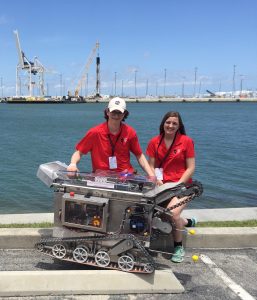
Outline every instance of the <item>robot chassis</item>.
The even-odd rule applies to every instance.
[[[57,161],[40,165],[36,176],[48,186],[54,188],[54,225],[52,237],[42,239],[34,246],[41,252],[61,260],[108,269],[114,269],[127,272],[144,273],[152,273],[156,267],[152,254],[159,251],[151,249],[151,241],[163,235],[169,235],[172,231],[172,226],[169,220],[173,209],[184,204],[201,195],[203,191],[201,183],[194,180],[190,185],[167,183],[159,187],[145,176],[117,173],[109,171],[104,171],[93,173],[72,173],[66,171],[67,165]],[[163,206],[174,197],[183,198],[179,203],[168,209]]]

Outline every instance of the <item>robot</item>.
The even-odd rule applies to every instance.
[[[144,176],[125,173],[116,173],[112,171],[100,171],[95,173],[77,172],[66,172],[67,165],[57,161],[40,165],[37,174],[40,180],[54,189],[54,224],[52,237],[42,239],[34,246],[41,252],[61,260],[108,269],[113,269],[127,272],[142,273],[152,273],[155,269],[154,253],[159,252],[151,249],[151,242],[161,235],[169,235],[174,229],[169,220],[174,208],[184,204],[201,195],[203,191],[201,183],[196,181],[187,185],[183,184],[167,183],[159,187],[155,183]],[[165,208],[166,204],[173,197],[183,198],[179,203],[169,209]]]

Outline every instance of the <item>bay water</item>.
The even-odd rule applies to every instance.
[[[257,207],[257,103],[215,103],[210,103],[128,103],[129,116],[126,122],[136,129],[142,147],[144,151],[150,138],[158,134],[160,122],[165,113],[172,110],[180,112],[188,135],[192,137],[195,143],[196,157],[196,171],[193,178],[203,183],[204,191],[202,196],[193,200],[188,206],[192,208]],[[53,212],[53,191],[43,184],[35,175],[40,164],[58,160],[69,164],[75,145],[84,135],[88,129],[104,121],[103,113],[106,103],[85,104],[0,104],[0,214],[10,213]],[[90,154],[82,158],[79,167],[81,171],[91,171]],[[132,160],[135,167],[143,173],[133,156]]]

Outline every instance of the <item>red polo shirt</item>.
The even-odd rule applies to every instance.
[[[112,148],[109,136],[114,146],[115,144],[114,154],[117,160],[117,169],[113,169],[111,170],[120,172],[127,169],[129,173],[134,171],[133,167],[130,162],[130,151],[136,156],[142,155],[142,151],[140,146],[136,132],[134,129],[126,124],[122,123],[120,130],[120,132],[114,135],[109,132],[107,121],[95,127],[90,129],[82,139],[76,146],[76,150],[78,150],[84,154],[91,153],[92,167],[93,171],[100,170],[109,170],[109,159],[112,155]]]
[[[163,173],[163,182],[175,182],[179,181],[186,169],[186,159],[195,157],[194,146],[193,140],[188,136],[182,135],[178,132],[169,154],[165,161],[162,163]],[[158,146],[161,139],[161,134],[151,139],[148,145],[146,152],[149,157],[155,158],[155,168],[159,168],[162,161],[166,154],[168,150],[163,139],[159,147]],[[157,149],[159,150],[157,154]]]

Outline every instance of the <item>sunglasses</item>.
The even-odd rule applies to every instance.
[[[122,112],[118,110],[115,110],[109,113],[113,114],[117,114],[119,115],[124,114]]]

